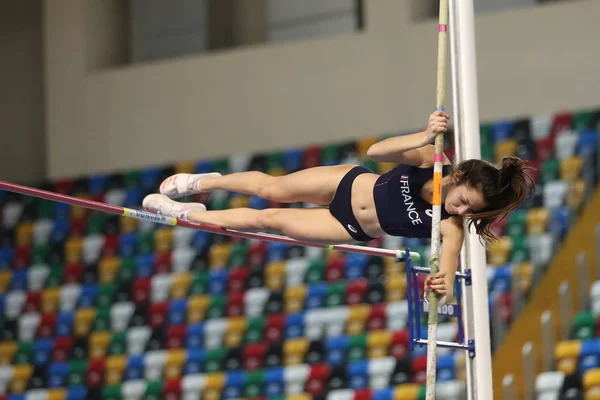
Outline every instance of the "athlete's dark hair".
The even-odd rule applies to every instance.
[[[535,191],[535,183],[533,179],[526,171],[533,169],[525,166],[523,161],[517,157],[504,157],[500,169],[486,161],[474,159],[463,161],[454,170],[463,172],[458,179],[458,184],[465,184],[482,192],[484,201],[488,204],[486,208],[476,213],[468,215],[469,227],[474,226],[477,233],[487,242],[497,240],[498,236],[491,229],[494,221],[505,218],[512,212],[519,208],[520,204]]]

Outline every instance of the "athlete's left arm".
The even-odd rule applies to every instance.
[[[443,238],[443,243],[439,266],[440,272],[445,273],[445,280],[447,293],[446,298],[446,303],[449,303],[453,298],[453,290],[456,272],[458,267],[458,260],[463,243],[464,235],[463,221],[461,217],[457,216],[453,216],[441,221],[441,234]]]

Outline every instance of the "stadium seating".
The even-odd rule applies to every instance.
[[[0,400],[9,399],[263,399],[424,399],[425,349],[408,350],[406,283],[403,266],[379,258],[272,243],[242,240],[179,227],[173,228],[2,192],[0,196]],[[501,295],[505,323],[512,321],[512,289],[515,284],[525,296],[532,288],[535,273],[550,261],[557,243],[564,238],[583,203],[590,181],[585,162],[596,162],[598,112],[580,112],[483,125],[481,130],[482,156],[494,162],[509,154],[527,158],[536,169],[537,195],[505,221],[498,222],[493,229],[503,238],[488,248],[489,295]],[[45,183],[39,187],[128,207],[139,207],[143,195],[155,191],[161,180],[175,172],[240,171],[251,169],[279,175],[318,165],[359,162],[380,173],[392,167],[366,160],[366,149],[378,138],[367,138],[357,142],[316,146],[263,155],[235,157]],[[600,285],[593,286],[591,311],[578,315],[571,340],[556,346],[557,372],[540,376],[537,383],[540,396],[561,391],[600,393],[600,346],[597,342]],[[462,399],[465,392],[464,354],[441,350],[438,360],[438,399]],[[211,210],[238,207],[301,207],[305,204],[279,205],[252,196],[218,192],[184,199],[205,202]],[[375,246],[406,246],[421,253],[427,263],[428,240],[385,238],[368,243]],[[441,319],[438,339],[452,341],[458,337],[455,321]]]

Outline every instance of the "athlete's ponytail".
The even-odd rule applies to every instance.
[[[525,166],[523,161],[516,157],[504,157],[500,169],[485,161],[472,159],[464,161],[457,166],[456,170],[462,172],[459,176],[458,184],[466,184],[481,191],[484,199],[488,206],[479,212],[469,215],[469,226],[473,225],[477,233],[487,242],[498,239],[491,228],[494,221],[504,218],[517,209],[520,205],[535,189],[535,183],[527,171],[532,169]]]

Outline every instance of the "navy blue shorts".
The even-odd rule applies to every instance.
[[[360,226],[352,211],[351,200],[351,190],[353,182],[359,175],[366,173],[374,173],[370,170],[361,166],[356,166],[347,173],[342,179],[339,184],[334,197],[329,206],[329,210],[332,216],[337,219],[352,237],[355,241],[365,242],[374,239],[367,235]]]

